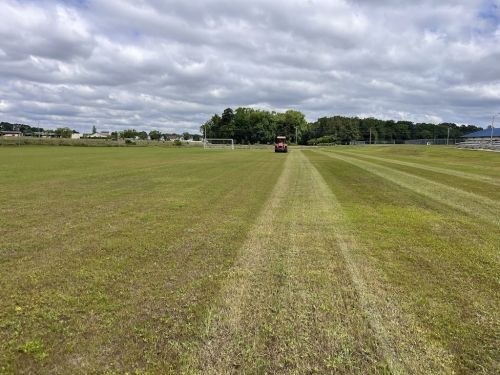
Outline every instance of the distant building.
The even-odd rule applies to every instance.
[[[492,136],[492,132],[491,128],[471,133],[464,135],[465,140],[468,141],[489,141],[492,137],[494,141],[500,141],[500,128],[494,128],[493,131],[493,138]]]
[[[89,134],[84,134],[84,137],[87,138],[92,138],[103,139],[110,138],[111,136],[110,132],[95,132],[97,133]]]
[[[82,134],[80,133],[74,133],[72,134],[71,135],[71,139],[80,139],[82,138]]]
[[[195,144],[202,144],[203,142],[202,140],[198,140],[198,141],[191,139],[187,141],[187,142]]]
[[[61,135],[55,133],[51,131],[44,131],[40,132],[36,131],[29,134],[27,133],[23,134],[26,136],[30,135],[28,136],[39,138],[61,138]]]
[[[22,136],[22,133],[19,131],[0,131],[0,136],[9,137],[18,137]]]

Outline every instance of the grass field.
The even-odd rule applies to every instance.
[[[266,150],[206,151],[201,149],[56,147],[29,146],[25,147],[0,147],[0,373],[297,373],[492,374],[500,371],[500,154],[424,146],[347,147],[299,150],[280,155]]]

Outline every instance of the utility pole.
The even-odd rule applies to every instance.
[[[203,126],[204,132],[204,141],[203,143],[205,149],[206,147],[206,126],[208,125],[204,124]]]
[[[369,143],[371,146],[372,140],[372,128],[370,128],[369,131]]]
[[[449,140],[450,132],[450,128],[448,125],[447,134],[447,143],[445,144],[449,145]]]
[[[490,142],[493,143],[493,137],[494,129],[494,125],[495,117],[499,115],[500,113],[496,113],[498,114],[493,115],[491,127]]]
[[[295,126],[295,133],[296,145],[298,145],[298,128],[299,127]]]

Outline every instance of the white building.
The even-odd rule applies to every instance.
[[[477,141],[481,142],[493,140],[494,141],[500,141],[500,128],[492,128],[494,129],[488,128],[490,129],[486,129],[479,131],[475,132],[464,135],[465,140],[468,141]]]
[[[89,134],[88,133],[87,138],[109,138],[111,136],[110,132],[95,132],[97,133]]]
[[[0,131],[0,136],[9,137],[18,137],[22,136],[22,133],[18,131]]]

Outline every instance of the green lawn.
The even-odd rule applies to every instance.
[[[23,147],[0,147],[0,373],[371,373],[494,373],[500,371],[500,154],[421,146],[345,147],[300,150],[278,155],[269,150],[245,150],[225,151],[179,148],[109,148],[29,146]]]

